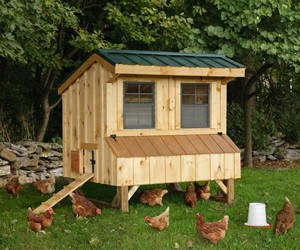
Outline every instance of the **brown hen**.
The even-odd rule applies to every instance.
[[[196,194],[197,192],[197,197],[198,199],[207,200],[210,198],[210,183],[209,181],[204,184],[205,185],[200,185],[196,182],[194,182],[195,190]]]
[[[140,202],[143,203],[151,205],[149,206],[154,206],[157,204],[159,204],[161,206],[163,206],[162,199],[165,194],[168,193],[168,190],[160,189],[153,189],[151,190],[147,190],[142,192],[140,196]]]
[[[186,204],[193,208],[194,208],[197,202],[197,195],[194,188],[192,184],[189,184],[186,188],[186,192],[184,194],[184,200]]]
[[[13,196],[17,196],[17,198],[19,197],[19,193],[22,189],[22,185],[19,182],[19,177],[13,177],[10,181],[6,183],[5,188],[7,192],[10,196],[11,199],[12,197]]]
[[[150,227],[160,230],[158,231],[162,231],[169,226],[169,207],[167,207],[167,209],[161,214],[155,217],[153,217],[145,216],[144,219],[148,224]]]
[[[294,210],[292,205],[288,198],[286,196],[286,200],[282,209],[277,213],[276,218],[274,230],[274,234],[276,235],[280,232],[286,234],[289,229],[293,227],[295,220]]]
[[[34,182],[33,183],[33,184],[37,189],[39,191],[43,194],[50,194],[54,192],[55,190],[55,175],[52,175],[51,177],[47,179]]]
[[[69,196],[71,197],[72,207],[72,209],[77,218],[78,217],[84,218],[89,216],[91,217],[96,215],[97,214],[101,214],[101,209],[97,208],[93,203],[83,196],[73,193],[72,192]]]
[[[44,229],[45,229],[51,226],[53,219],[53,214],[54,212],[52,208],[50,208],[47,210],[42,214],[38,215],[33,213],[31,208],[30,207],[28,208],[27,217],[28,225],[30,229],[38,233],[39,232],[45,233]]]
[[[205,222],[204,218],[203,217],[199,212],[197,215],[196,213],[197,225],[197,230],[202,236],[203,237],[209,240],[212,244],[216,244],[218,240],[220,240],[224,238],[227,230],[228,228],[228,224],[229,216],[225,215],[224,218],[218,221],[214,222]]]

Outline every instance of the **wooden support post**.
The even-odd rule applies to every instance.
[[[228,179],[227,182],[227,202],[229,205],[233,204],[234,200],[234,179]]]
[[[128,195],[128,187],[126,186],[124,187],[118,187],[119,190],[121,210],[123,212],[129,212],[129,208]]]

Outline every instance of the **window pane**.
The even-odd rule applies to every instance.
[[[153,91],[153,84],[140,84],[140,93],[152,93]]]
[[[196,99],[196,104],[208,104],[208,96],[197,96]]]
[[[198,86],[200,85],[196,86],[196,95],[207,95],[208,93],[208,86]]]
[[[182,94],[195,94],[195,86],[193,85],[188,85],[182,84]]]
[[[153,117],[152,112],[152,108],[151,106],[147,107],[146,108],[145,106],[140,108],[139,117],[139,125],[143,126],[144,127],[148,127],[148,128],[152,127],[152,119]]]
[[[153,101],[152,95],[142,94],[140,96],[140,103],[152,103]]]
[[[195,103],[195,99],[194,95],[183,95],[182,98],[182,104],[193,104]]]
[[[125,97],[125,102],[128,103],[138,103],[139,101],[139,99],[138,94],[126,94]]]
[[[138,93],[138,84],[132,83],[134,84],[126,83],[124,85],[124,90],[125,94],[128,93]]]
[[[208,106],[204,106],[205,105],[201,106],[196,106],[195,109],[195,119],[194,121],[196,126],[201,128],[203,127],[207,127],[209,126],[208,119]]]

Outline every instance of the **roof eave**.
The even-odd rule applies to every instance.
[[[217,68],[213,67],[209,68],[210,67],[183,67],[165,66],[161,66],[133,65],[115,64],[115,73],[119,74],[150,75],[162,75],[185,76],[200,76],[205,77],[203,76],[214,77],[245,77],[245,68]]]
[[[113,73],[115,73],[115,67],[111,64],[105,60],[97,54],[93,53],[75,70],[66,78],[66,80],[62,82],[62,83],[58,89],[58,94],[60,95],[65,91],[67,90],[70,85],[88,69],[93,63],[97,62],[104,66],[105,67]]]

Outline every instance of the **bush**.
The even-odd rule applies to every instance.
[[[271,114],[262,110],[256,110],[252,116],[252,132],[253,146],[253,150],[260,150],[267,149],[269,138],[276,134],[277,131],[274,120]],[[227,133],[240,148],[244,147],[244,141],[245,133],[244,129],[243,110],[238,104],[234,103],[229,103],[227,109]]]

